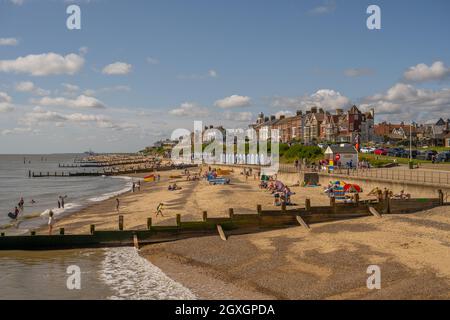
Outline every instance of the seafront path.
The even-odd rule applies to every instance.
[[[316,171],[322,176],[329,176],[330,178],[357,178],[374,180],[379,181],[384,181],[413,184],[419,184],[438,187],[450,187],[450,171],[445,165],[444,170],[427,168],[411,169],[405,166],[401,166],[393,168],[382,168],[360,169],[338,169],[330,172],[323,170]],[[280,164],[280,173],[300,173],[304,171],[291,164]],[[308,168],[307,171],[311,172]]]

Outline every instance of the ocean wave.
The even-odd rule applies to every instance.
[[[64,208],[56,208],[48,209],[44,211],[41,213],[40,214],[41,217],[47,217],[49,214],[50,210],[57,216],[63,214],[61,213],[66,213],[70,211],[73,211],[82,206],[80,204],[72,203],[68,203],[66,204],[65,204]]]
[[[135,248],[128,247],[122,248],[105,249],[105,257],[102,263],[102,269],[100,273],[100,279],[108,285],[116,294],[108,298],[110,299],[120,299],[163,300],[191,300],[196,299],[195,295],[188,289],[168,277],[158,268],[139,255]]]
[[[99,196],[88,199],[88,201],[93,202],[99,202],[107,200],[113,197],[115,197],[130,191],[132,190],[133,179],[132,177],[122,176],[115,176],[109,178],[126,180],[129,181],[125,184],[125,188],[122,189],[118,191],[103,194]]]

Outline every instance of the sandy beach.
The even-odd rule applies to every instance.
[[[125,229],[146,229],[147,218],[152,217],[154,225],[175,225],[176,214],[181,214],[183,221],[201,220],[203,211],[207,211],[209,217],[224,217],[228,215],[228,209],[232,208],[238,213],[256,213],[256,205],[260,204],[265,208],[273,208],[273,198],[270,193],[259,189],[259,181],[255,180],[253,176],[246,179],[237,168],[231,175],[231,185],[210,185],[206,180],[196,181],[188,181],[181,170],[164,171],[159,173],[161,177],[160,182],[142,183],[140,191],[127,193],[120,196],[120,207],[119,214],[116,210],[116,199],[112,198],[102,202],[94,204],[57,222],[56,228],[65,228],[66,233],[89,233],[89,224],[95,224],[97,230],[116,230],[118,226],[118,215],[124,215]],[[323,188],[311,188],[291,187],[292,191],[297,192],[292,198],[296,205],[291,208],[304,207],[305,199],[310,197],[312,205],[317,204],[329,203],[328,197],[321,192]],[[163,217],[155,215],[156,208],[160,202],[164,203]],[[168,186],[175,184],[183,189],[175,191],[168,191]],[[196,168],[190,170],[191,176],[200,170]],[[136,174],[136,178],[145,176]]]
[[[369,217],[355,220],[313,225],[311,233],[300,227],[230,237],[226,243],[217,236],[190,239],[148,246],[141,248],[141,255],[163,270],[168,276],[189,288],[200,298],[211,299],[429,299],[450,299],[450,207],[446,206],[410,215],[390,215],[380,219]],[[148,216],[152,218],[155,225],[175,224],[176,215],[181,214],[183,220],[201,220],[202,212],[206,210],[210,217],[227,215],[228,207],[239,213],[256,213],[256,205],[261,204],[265,208],[274,208],[271,194],[258,188],[258,182],[253,177],[245,178],[237,168],[231,176],[232,184],[211,186],[205,181],[187,181],[180,170],[161,172],[161,182],[142,183],[141,191],[120,195],[120,214],[125,216],[125,229],[145,229]],[[67,233],[89,233],[89,224],[95,224],[97,230],[114,230],[118,228],[118,214],[115,209],[115,197],[90,206],[79,212],[57,222],[57,228],[64,227]],[[303,207],[306,198],[311,199],[312,205],[327,205],[329,200],[320,188],[292,187],[294,207]],[[367,289],[366,282],[368,276],[366,272],[368,265],[379,265],[382,272],[382,289],[373,291]],[[155,217],[154,212],[159,202],[164,202],[164,217]],[[167,187],[175,182],[182,190],[168,192]],[[191,170],[191,175],[199,170]]]

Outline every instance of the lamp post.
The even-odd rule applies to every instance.
[[[413,163],[412,158],[413,160],[412,153],[412,123],[410,123],[410,155],[409,168],[412,169],[413,169]]]

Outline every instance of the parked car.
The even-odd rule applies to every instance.
[[[380,149],[376,149],[374,152],[374,154],[379,155],[387,155],[388,151],[389,150],[382,148],[378,148]]]
[[[436,157],[436,161],[439,162],[450,162],[450,151],[446,151],[439,153]]]
[[[417,156],[416,158],[419,160],[426,160],[431,161],[433,156],[436,155],[437,152],[435,151],[421,151]]]
[[[410,156],[410,152],[411,154],[413,159],[417,159],[416,158],[419,153],[417,150],[412,150],[411,152],[408,150],[404,150],[406,151],[402,154],[402,158],[409,158]]]
[[[388,149],[387,155],[393,157],[402,157],[402,156],[405,152],[405,150],[400,148],[390,148],[392,149]]]
[[[370,154],[368,153],[373,153],[375,149],[375,148],[368,147],[364,147],[360,149],[361,153]]]

